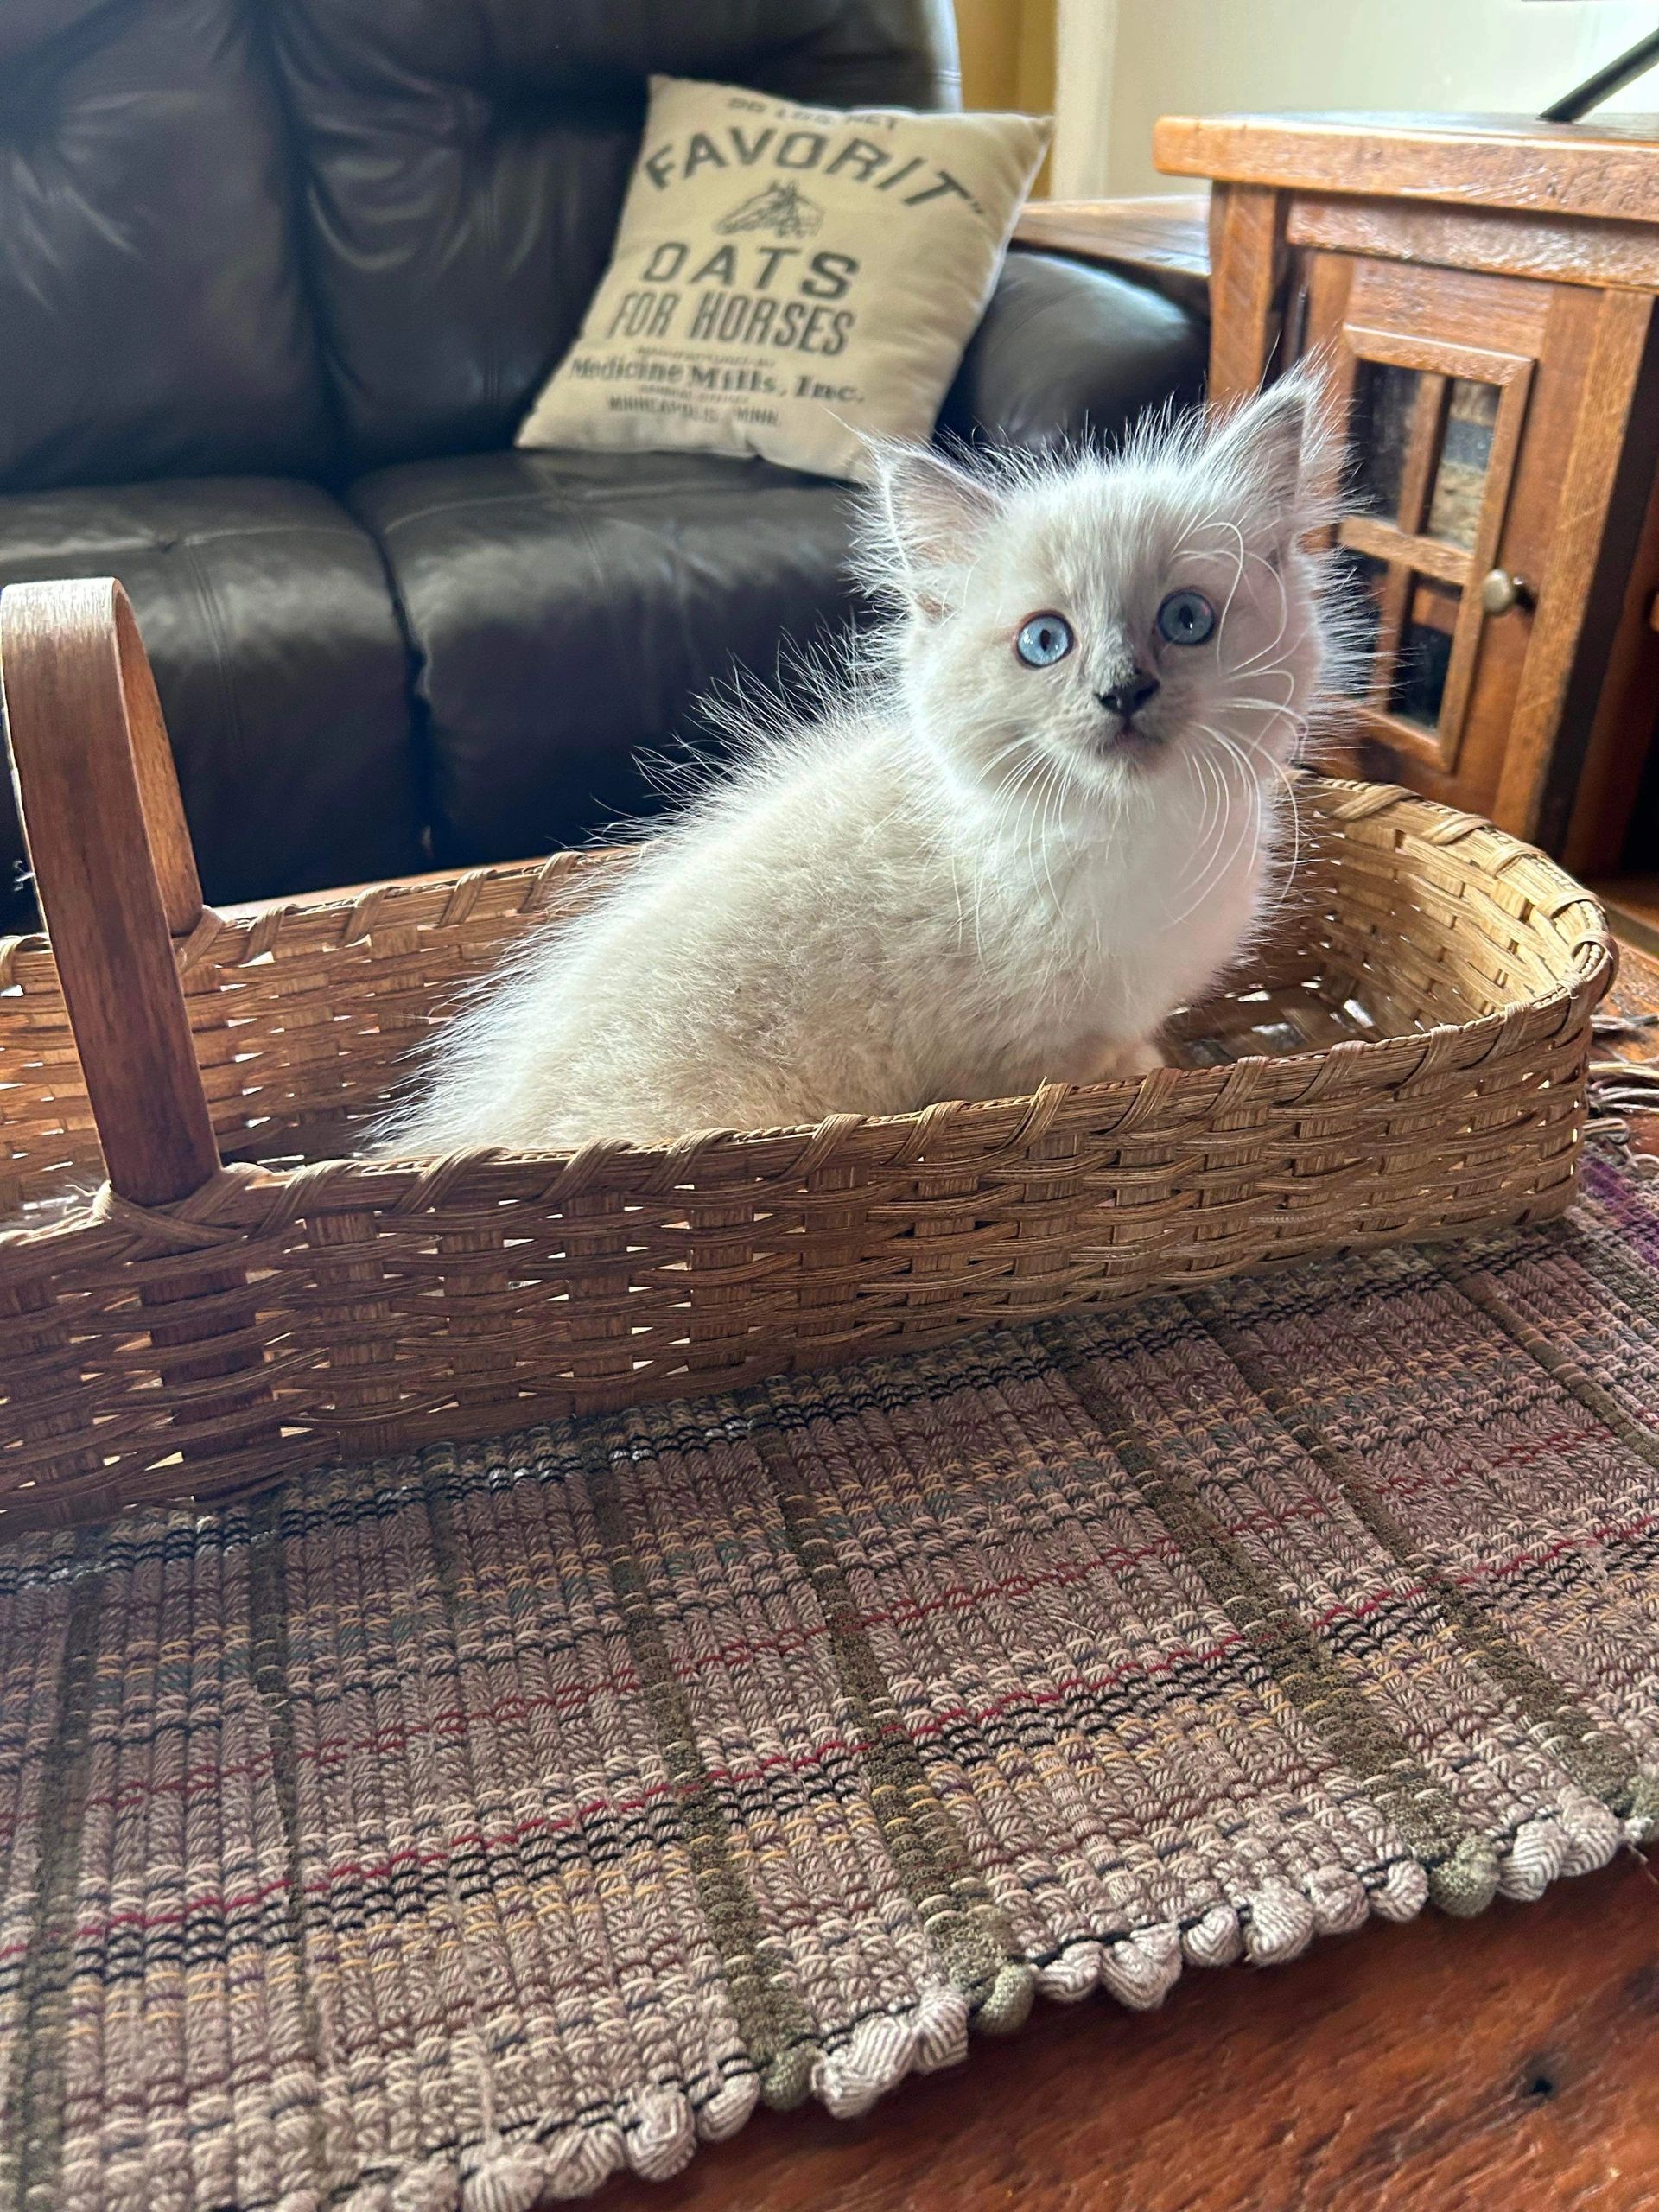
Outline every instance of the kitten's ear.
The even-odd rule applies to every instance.
[[[1303,452],[1308,438],[1313,394],[1306,379],[1291,377],[1268,387],[1220,418],[1209,441],[1209,457],[1236,470],[1260,494],[1263,502],[1283,507],[1295,505],[1301,478]]]
[[[871,483],[863,505],[859,544],[861,572],[867,585],[897,596],[925,619],[937,619],[953,605],[961,578],[972,565],[986,531],[1000,511],[996,491],[988,481],[951,461],[932,447],[895,441],[868,441]]]
[[[1327,495],[1326,386],[1316,369],[1299,367],[1220,419],[1209,438],[1205,460],[1223,466],[1258,508],[1267,534],[1285,543],[1319,522]]]

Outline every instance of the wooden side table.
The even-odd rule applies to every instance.
[[[1375,661],[1357,715],[1367,743],[1362,767],[1494,818],[1592,875],[1617,869],[1659,711],[1659,118],[1562,127],[1479,118],[1285,116],[1163,119],[1154,141],[1160,168],[1211,181],[1211,391],[1235,397],[1310,351],[1327,358],[1346,420],[1362,508],[1342,528],[1344,554],[1374,608]],[[1094,232],[1104,259],[1134,262],[1151,218],[1103,214]],[[1034,209],[1021,236],[1077,249],[1089,210]],[[1164,233],[1191,262],[1193,208],[1188,200]]]

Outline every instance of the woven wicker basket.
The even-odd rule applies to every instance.
[[[15,588],[0,605],[0,664],[32,855],[52,935],[0,944],[0,1527],[87,1519],[140,1500],[226,1494],[312,1463],[742,1381],[1319,1253],[1554,1214],[1568,1202],[1582,1138],[1592,1016],[1615,964],[1600,909],[1549,861],[1488,826],[1397,791],[1306,779],[1300,792],[1306,858],[1265,974],[1176,1023],[1183,1065],[1138,1081],[766,1134],[696,1135],[665,1151],[595,1145],[574,1158],[478,1153],[429,1164],[372,1164],[341,1156],[455,989],[530,926],[581,905],[616,859],[580,855],[221,915],[203,908],[149,670],[120,588],[106,582]]]

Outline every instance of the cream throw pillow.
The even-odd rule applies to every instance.
[[[764,458],[791,468],[858,480],[868,473],[859,431],[925,439],[994,288],[1009,235],[1047,143],[1047,123],[1027,116],[819,110],[721,85],[654,77],[645,130],[609,266],[578,336],[518,434],[520,447],[692,449]]]

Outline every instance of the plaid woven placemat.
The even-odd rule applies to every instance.
[[[620,2166],[662,2175],[766,2100],[858,2112],[906,2072],[960,2058],[971,2025],[1014,2027],[1036,1992],[1155,2004],[1186,1963],[1282,1960],[1319,1934],[1437,1904],[1461,1914],[1600,1865],[1659,1819],[1659,1201],[1623,1166],[1595,1159],[1577,1215],[1554,1230],[1315,1268],[836,1374],[302,1482],[245,1508],[144,1517],[0,1552],[0,2196],[31,2208],[512,2212],[594,2188]]]

